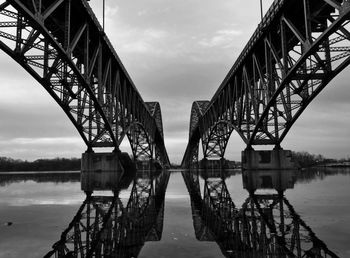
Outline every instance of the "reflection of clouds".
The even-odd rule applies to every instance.
[[[0,200],[0,204],[4,205],[13,206],[20,206],[43,205],[74,205],[81,204],[84,199],[84,193],[80,189],[80,182],[72,183],[37,183],[33,181],[25,181],[27,182],[14,183],[0,188],[0,194],[2,198]]]
[[[71,199],[64,199],[48,198],[44,200],[38,199],[18,198],[14,198],[16,199],[10,199],[12,200],[7,203],[4,203],[10,206],[15,206],[19,207],[35,205],[78,205],[82,203],[82,199],[81,198]]]
[[[189,195],[187,194],[166,194],[165,198],[168,199],[173,199],[171,200],[180,199],[190,199]]]

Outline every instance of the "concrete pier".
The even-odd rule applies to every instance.
[[[202,169],[209,169],[213,170],[218,169],[228,169],[229,167],[228,161],[227,160],[223,158],[219,159],[211,160],[205,158],[199,161],[199,168]]]
[[[297,170],[246,170],[242,172],[243,182],[243,188],[251,192],[253,192],[258,189],[274,189],[277,191],[282,192],[288,189],[293,189],[296,181],[296,176]]]
[[[148,160],[140,160],[135,162],[136,164],[135,163],[137,170],[143,171],[146,170],[160,170],[162,169],[162,165],[157,161],[152,159]]]
[[[124,172],[124,170],[121,164],[117,153],[97,153],[90,152],[82,154],[81,165],[81,189],[86,192],[92,192],[95,190],[111,190],[116,189],[121,178]]]
[[[273,170],[284,169],[282,170],[289,169],[296,169],[296,164],[292,161],[291,152],[290,150],[276,149],[278,150],[246,150],[242,151],[242,168],[245,170]]]

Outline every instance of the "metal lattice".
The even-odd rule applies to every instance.
[[[138,174],[133,182],[131,193],[126,205],[125,206],[116,192],[111,196],[87,196],[80,208],[66,230],[61,235],[61,239],[54,244],[51,251],[47,253],[44,257],[98,257],[136,257],[141,250],[146,241],[159,241],[162,235],[164,211],[164,199],[170,173],[166,171],[154,178],[152,170],[146,173]]]
[[[205,135],[210,135],[215,125],[220,121],[225,121],[230,124],[241,137],[249,149],[254,145],[272,145],[279,146],[292,126],[308,105],[335,76],[339,74],[350,62],[350,4],[348,0],[298,0],[294,1],[276,0],[267,13],[211,100],[204,114],[194,123],[190,125],[190,142],[201,138]],[[186,151],[182,164],[188,163],[191,151]],[[189,143],[188,148],[195,145]]]
[[[225,257],[318,257],[330,257],[334,258],[339,257],[334,253],[328,249],[327,245],[321,240],[316,235],[312,230],[301,218],[296,212],[283,193],[257,194],[250,192],[248,197],[243,204],[241,208],[237,208],[234,203],[227,188],[222,171],[218,171],[210,176],[204,176],[204,182],[203,193],[201,193],[199,183],[199,176],[198,172],[183,171],[183,175],[191,200],[194,227],[197,239],[201,241],[216,241]]]
[[[141,124],[151,144],[156,146],[162,153],[163,163],[170,164],[164,145],[162,125],[159,121],[161,115],[159,106],[155,115],[148,109],[148,105],[144,102],[119,58],[97,20],[86,0],[1,0],[0,5],[0,48],[18,63],[32,76],[37,80],[62,108],[77,129],[89,150],[98,147],[111,147],[118,148],[130,125],[137,123]]]

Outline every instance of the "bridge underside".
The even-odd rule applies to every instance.
[[[227,142],[228,136],[233,129],[238,133],[246,144],[248,149],[258,145],[270,145],[278,148],[292,126],[313,99],[328,85],[331,80],[350,64],[350,3],[346,0],[304,0],[288,1],[280,0],[274,2],[213,97],[200,111],[193,104],[191,116],[189,143],[183,161],[183,166],[190,165],[196,143],[202,140],[205,146],[203,150],[204,156],[215,152],[218,157],[222,157]],[[218,137],[218,126],[224,122],[230,127]]]
[[[164,144],[160,105],[156,102],[144,102],[92,11],[86,0],[0,0],[0,48],[25,69],[34,79],[38,81],[63,110],[75,126],[90,152],[101,147],[111,147],[119,152],[119,147],[125,135],[129,138],[135,159],[144,158],[146,154],[148,159],[158,159],[159,163],[169,166],[169,161]],[[142,127],[142,133],[138,128]]]

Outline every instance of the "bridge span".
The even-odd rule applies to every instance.
[[[108,182],[103,184],[95,185],[96,181],[92,178],[83,178],[89,187],[85,199],[66,229],[62,233],[60,239],[52,245],[52,250],[45,255],[44,258],[58,257],[137,257],[145,243],[149,241],[160,241],[162,236],[164,216],[164,206],[165,194],[170,174],[168,170],[160,171],[149,171],[139,171],[133,175],[130,173],[124,176],[122,180],[113,185]],[[101,190],[108,191],[103,195],[93,194],[94,190]],[[120,193],[130,187],[130,194],[126,197],[126,192]]]
[[[184,170],[182,174],[186,184],[190,197],[195,234],[198,241],[215,241],[221,249],[222,254],[226,257],[322,257],[338,257],[315,233],[312,229],[300,216],[284,194],[285,190],[293,188],[296,178],[296,171],[291,170],[287,171],[276,170],[256,171],[244,171],[242,181],[248,195],[240,208],[236,206],[234,201],[237,196],[231,196],[225,181],[230,175],[228,171],[218,170],[210,171]]]
[[[223,159],[228,141],[232,132],[236,131],[244,141],[247,148],[243,153],[243,160],[250,167],[267,155],[272,163],[274,159],[281,161],[286,168],[290,165],[289,152],[281,151],[281,144],[292,126],[308,105],[328,84],[331,80],[343,70],[350,63],[350,33],[349,29],[350,13],[350,0],[275,0],[214,95],[210,101],[197,101],[192,104],[189,139],[182,163],[182,167],[188,167],[198,161],[198,153],[199,143],[202,143],[204,159]],[[252,148],[261,145],[271,146],[275,151],[256,154]]]
[[[89,154],[101,147],[110,147],[115,149],[115,153],[120,153],[119,147],[125,135],[129,139],[135,160],[156,160],[164,166],[170,165],[164,143],[161,110],[158,102],[144,102],[129,75],[107,37],[86,0],[0,0],[0,48],[19,64],[34,78],[39,82],[63,110],[74,125],[85,143]]]

